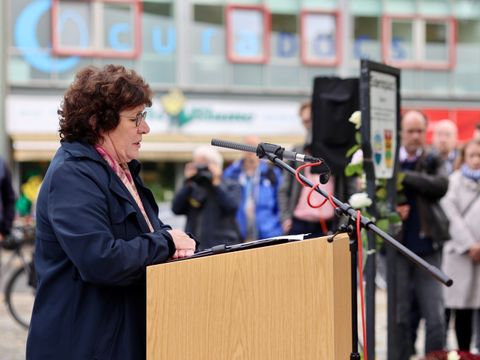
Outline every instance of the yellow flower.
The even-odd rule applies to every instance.
[[[182,111],[185,102],[185,98],[181,90],[175,89],[171,91],[166,95],[161,98],[161,103],[165,112],[171,116],[176,116]]]
[[[25,196],[26,198],[32,202],[36,200],[40,186],[42,182],[42,180],[41,176],[37,175],[35,176],[31,176],[21,187],[22,192]]]

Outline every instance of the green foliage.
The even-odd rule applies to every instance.
[[[351,163],[347,165],[345,169],[345,175],[348,177],[357,176],[361,176],[363,173],[363,167],[362,163],[351,164]]]
[[[358,131],[356,131],[355,136],[355,140],[358,145],[361,146],[361,133]]]
[[[25,195],[21,194],[20,195],[18,199],[15,204],[15,207],[17,212],[19,216],[26,216],[31,214],[32,203]]]
[[[173,190],[171,189],[166,188],[161,185],[157,183],[149,183],[145,185],[149,186],[148,187],[152,192],[157,203],[158,202],[171,201],[173,198]]]
[[[360,149],[360,145],[358,144],[357,144],[353,146],[347,151],[346,156],[347,157],[351,157],[354,153]]]
[[[402,221],[399,214],[395,211],[392,211],[387,217],[388,221],[392,224],[401,224]]]
[[[378,187],[376,191],[376,200],[379,201],[386,201],[387,197],[387,191],[385,187]]]
[[[396,186],[397,192],[403,192],[404,188],[403,183],[406,174],[403,172],[398,172],[397,175],[397,179]]]

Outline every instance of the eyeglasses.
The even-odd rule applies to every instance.
[[[134,119],[135,119],[135,126],[138,128],[140,125],[142,121],[146,119],[147,113],[148,112],[144,111],[137,114]]]
[[[142,111],[144,112],[140,112],[134,116],[119,115],[122,117],[124,117],[130,120],[135,122],[135,127],[139,127],[142,121],[146,119],[147,113],[146,111]]]

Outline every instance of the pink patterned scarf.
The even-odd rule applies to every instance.
[[[120,164],[102,147],[100,145],[96,145],[95,148],[102,157],[109,165],[112,169],[129,191],[139,207],[149,227],[151,233],[154,231],[153,227],[147,215],[142,202],[135,185],[129,169],[127,163]]]

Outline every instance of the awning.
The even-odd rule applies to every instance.
[[[192,153],[195,148],[201,145],[209,145],[211,141],[212,137],[206,136],[192,136],[180,134],[167,134],[163,135],[155,134],[144,136],[140,153],[140,160],[157,161],[172,161],[177,162],[190,161],[192,157]],[[37,161],[49,161],[53,156],[59,145],[60,140],[58,134],[31,134],[21,133],[21,134],[11,134],[12,144],[12,153],[14,161],[18,162]],[[295,144],[303,141],[302,136],[274,136],[270,137],[262,137],[261,141],[277,144],[289,149]],[[226,161],[237,159],[242,156],[242,152],[218,147]],[[216,138],[239,143],[243,143],[244,136],[220,135],[215,135],[214,138]]]

